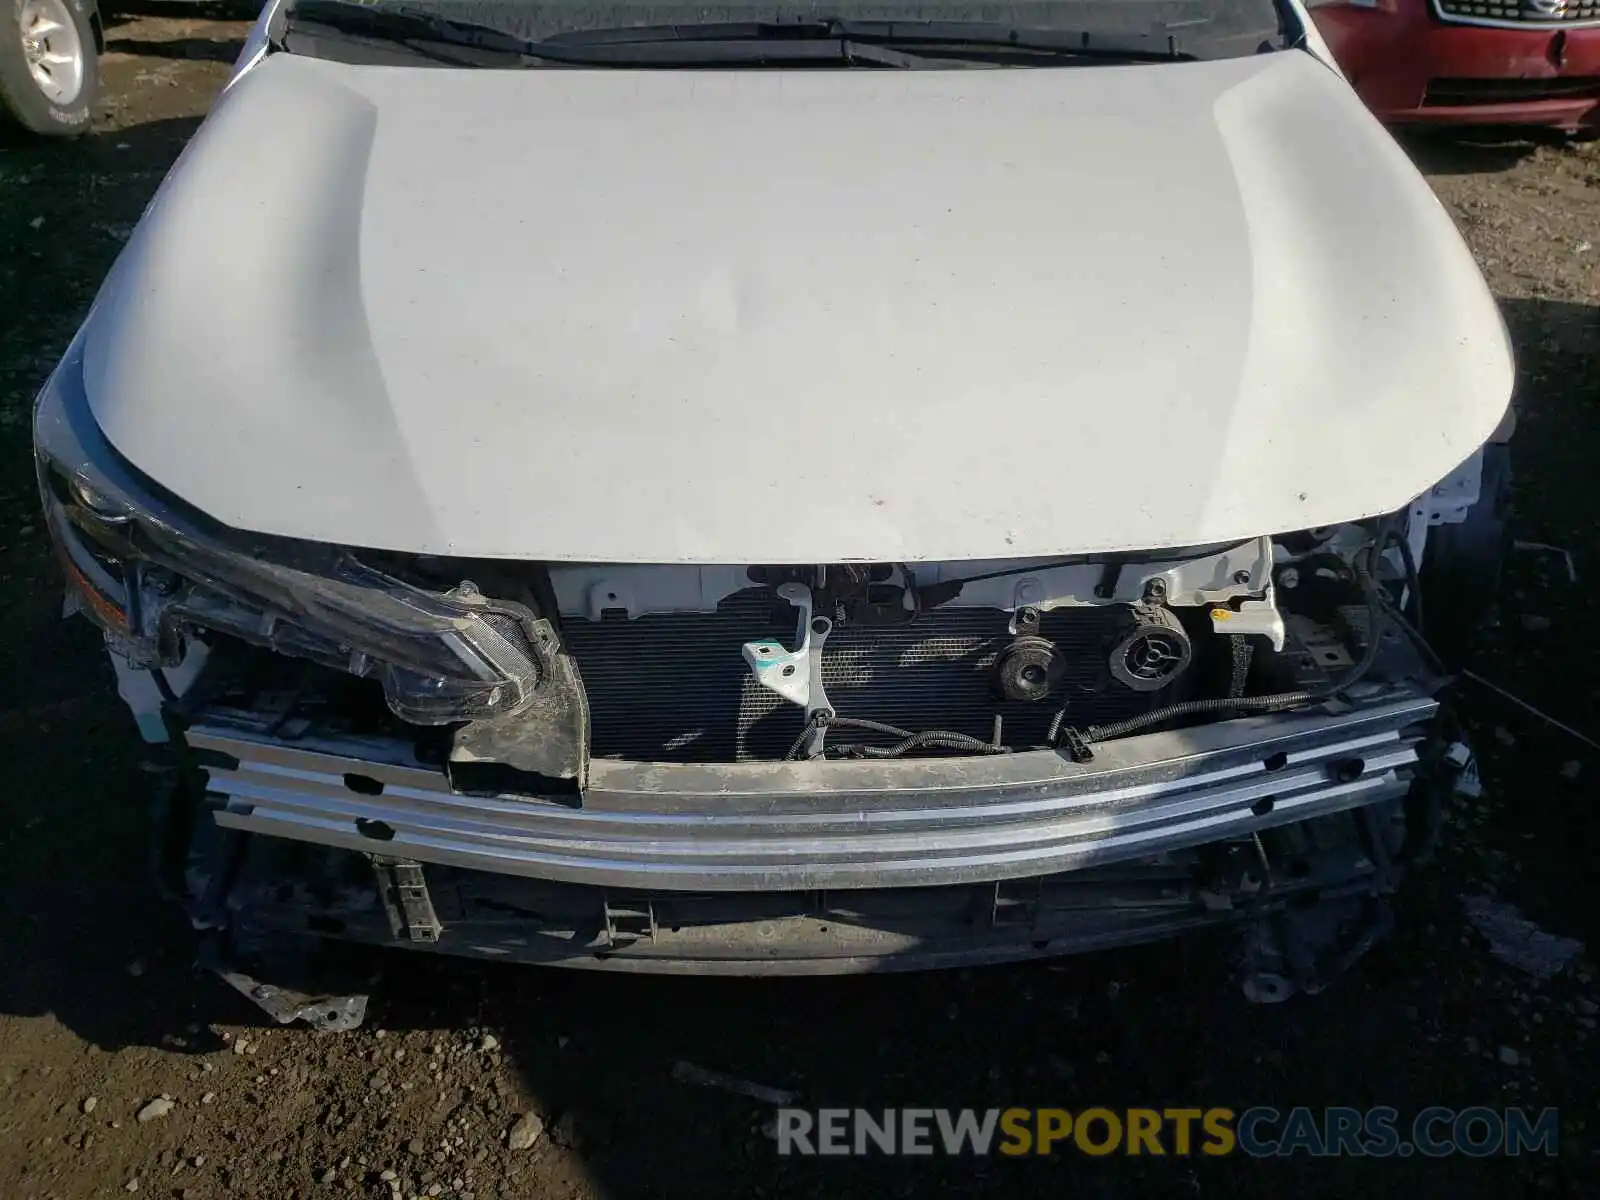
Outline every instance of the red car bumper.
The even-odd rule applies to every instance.
[[[1600,127],[1600,27],[1496,27],[1446,21],[1435,12],[1433,0],[1378,0],[1377,7],[1335,3],[1313,8],[1314,20],[1341,66],[1368,106],[1385,122],[1532,124],[1574,131]]]

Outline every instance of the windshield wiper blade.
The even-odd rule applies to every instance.
[[[549,46],[599,46],[693,42],[807,40],[841,40],[844,36],[838,22],[827,20],[789,22],[724,22],[606,27],[572,30],[552,35],[539,44]]]
[[[533,43],[501,29],[444,17],[429,11],[396,4],[379,5],[352,0],[295,0],[286,15],[286,35],[310,25],[313,31],[324,29],[380,42],[393,42],[424,56],[445,62],[480,63],[496,60],[520,61],[530,54]],[[441,47],[454,47],[475,52],[470,56],[439,51]]]
[[[838,35],[856,40],[880,42],[908,46],[978,46],[1060,54],[1076,57],[1128,62],[1191,61],[1200,57],[1171,32],[1155,31],[1145,34],[1012,26],[1002,23],[967,21],[873,21],[839,20],[832,23]]]
[[[545,63],[594,66],[690,66],[786,64],[827,61],[900,68],[946,65],[875,41],[858,42],[816,24],[795,35],[793,26],[728,25],[691,27],[690,36],[675,36],[676,27],[649,27],[577,32],[535,42],[501,30],[403,5],[362,3],[357,0],[297,0],[288,16],[288,31],[326,29],[358,38],[390,43],[431,60],[468,65],[541,65]]]
[[[963,48],[1016,51],[1123,62],[1189,61],[1199,57],[1170,33],[1131,34],[1011,26],[993,22],[826,19],[788,22],[678,24],[587,29],[555,34],[538,45],[550,47],[591,47],[702,42],[840,40],[855,44],[957,52]]]
[[[903,68],[992,63],[1010,58],[1146,62],[1191,60],[1197,57],[1169,33],[1123,34],[1010,26],[997,23],[958,21],[866,21],[835,19],[788,22],[713,23],[603,28],[569,31],[541,40],[526,39],[505,30],[398,3],[373,4],[359,0],[296,0],[287,15],[287,34],[302,32],[314,37],[330,32],[348,39],[386,45],[429,60],[461,65],[702,66],[774,65],[834,62]]]
[[[791,37],[726,36],[681,38],[671,37],[609,37],[587,41],[580,36],[557,35],[531,45],[529,53],[559,61],[597,65],[638,66],[726,66],[839,62],[912,69],[952,64],[946,58],[930,59],[886,44],[839,37]]]

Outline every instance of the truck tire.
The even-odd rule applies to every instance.
[[[53,136],[73,136],[87,131],[98,88],[98,65],[92,0],[0,0],[0,109],[32,133]]]

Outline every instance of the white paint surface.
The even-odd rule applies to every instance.
[[[236,80],[186,151],[108,278],[86,330],[85,387],[106,435],[138,468],[217,519],[249,530],[417,552],[576,561],[735,563],[1006,558],[1219,542],[1350,519],[1402,506],[1465,458],[1501,419],[1513,380],[1507,339],[1481,275],[1429,188],[1336,75],[1303,51],[1211,63],[1025,70],[511,71],[355,67],[274,54]]]

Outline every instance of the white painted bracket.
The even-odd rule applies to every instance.
[[[814,616],[811,591],[806,585],[791,582],[780,585],[775,593],[798,609],[797,647],[791,650],[776,640],[755,641],[743,645],[742,654],[759,684],[794,704],[805,709],[809,718],[818,711],[831,710],[821,681],[821,653],[832,624],[826,617]]]
[[[1275,586],[1269,582],[1265,588],[1263,598],[1259,600],[1244,600],[1236,610],[1221,606],[1210,609],[1213,632],[1223,634],[1239,634],[1265,636],[1270,640],[1275,651],[1282,652],[1286,641],[1285,624],[1275,602]]]

